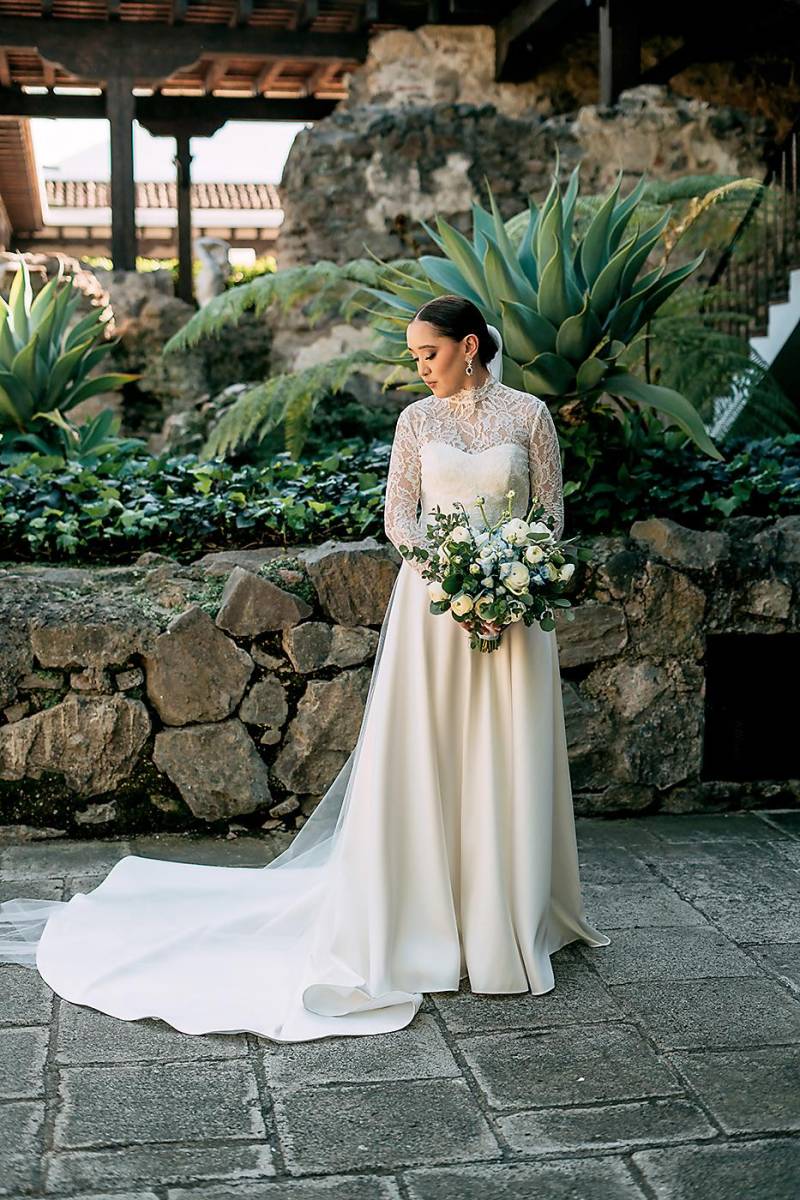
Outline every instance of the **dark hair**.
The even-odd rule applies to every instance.
[[[497,344],[488,329],[486,320],[476,305],[468,299],[454,294],[447,294],[435,298],[422,305],[412,319],[419,319],[430,323],[442,334],[459,342],[468,334],[475,334],[478,338],[478,348],[477,355],[482,365],[486,367],[498,351]]]

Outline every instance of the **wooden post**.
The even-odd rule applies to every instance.
[[[177,212],[178,264],[178,282],[177,293],[179,297],[189,303],[193,303],[191,203],[190,136],[183,130],[175,133],[176,149]]]
[[[610,105],[615,103],[621,91],[636,85],[641,78],[641,34],[636,4],[626,0],[603,0],[599,8],[599,104]]]
[[[135,192],[133,152],[133,127],[135,100],[132,90],[135,82],[130,77],[110,75],[106,82],[106,112],[110,125],[112,233],[112,261],[115,270],[136,270],[136,257]]]

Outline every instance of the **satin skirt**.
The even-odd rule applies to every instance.
[[[463,977],[475,993],[545,993],[556,985],[550,955],[576,938],[596,947],[611,941],[588,923],[582,901],[555,632],[517,622],[505,630],[500,648],[486,655],[470,649],[468,636],[448,614],[432,615],[425,581],[404,561],[396,578],[383,622],[358,742],[316,809],[284,852],[263,868],[206,866],[126,855],[97,887],[63,902],[19,898],[0,905],[0,959],[35,967],[58,996],[125,1020],[156,1017],[187,1034],[246,1031],[280,1042],[395,1031],[412,1021],[426,992],[458,990]]]

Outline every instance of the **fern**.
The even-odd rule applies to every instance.
[[[206,304],[164,345],[164,353],[186,350],[208,337],[217,336],[229,326],[237,323],[246,311],[252,310],[259,316],[272,306],[283,313],[305,301],[309,301],[306,316],[312,326],[330,313],[340,313],[347,319],[351,315],[349,304],[361,285],[377,286],[385,268],[372,258],[354,259],[341,265],[329,260],[321,260],[313,265],[292,267],[261,276],[247,283],[229,289]]]
[[[295,372],[279,374],[243,393],[214,427],[200,453],[202,459],[222,456],[255,438],[259,442],[283,421],[285,425],[286,447],[295,459],[299,456],[317,404],[332,394],[341,392],[350,376],[367,362],[373,364],[382,361],[369,350],[360,349],[343,356]]]

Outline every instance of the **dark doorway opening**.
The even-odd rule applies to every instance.
[[[706,661],[705,729],[702,778],[731,781],[800,779],[800,705],[798,701],[798,671],[800,667],[800,634],[726,634],[707,637]]]

